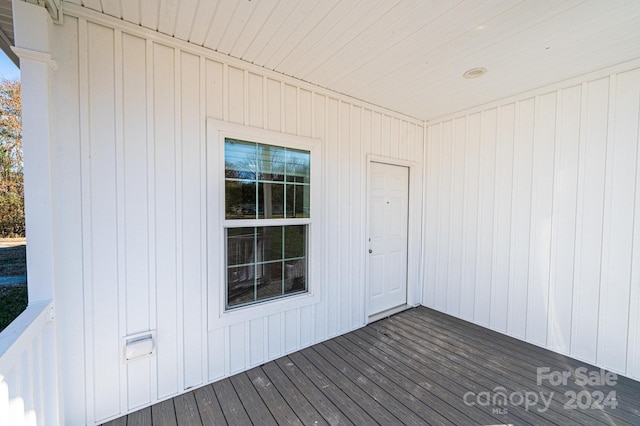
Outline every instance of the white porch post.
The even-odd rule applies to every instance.
[[[27,243],[27,268],[29,303],[54,299],[54,269],[52,205],[52,187],[51,110],[52,106],[51,93],[51,75],[56,65],[50,54],[51,20],[46,8],[21,1],[13,0],[15,43],[14,51],[20,59],[22,99],[23,148],[24,162],[25,204]]]
[[[13,0],[13,9],[15,44],[14,51],[20,59],[22,104],[23,145],[27,250],[27,272],[29,304],[47,301],[54,301],[51,306],[55,306],[54,260],[53,185],[52,110],[52,78],[56,65],[50,53],[52,23],[49,13],[44,7],[18,0]],[[52,424],[64,424],[60,408],[62,397],[61,384],[58,379],[58,367],[56,325],[52,308],[48,323],[42,331],[42,400],[45,419],[37,420]]]

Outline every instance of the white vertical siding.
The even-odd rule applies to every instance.
[[[475,301],[476,263],[478,228],[478,219],[479,175],[480,141],[479,135],[481,114],[474,114],[466,118],[467,123],[466,127],[464,157],[463,214],[463,255],[462,260],[460,314],[462,318],[469,319],[473,318]]]
[[[509,292],[510,242],[511,232],[510,228],[513,175],[513,158],[515,123],[515,106],[511,104],[499,109],[497,118],[499,126],[497,130],[496,141],[495,191],[493,247],[491,294],[490,306],[491,305],[490,321],[496,329],[502,332],[506,332],[508,311],[508,297],[503,297]]]
[[[598,316],[595,312],[599,298],[602,244],[603,209],[592,208],[591,206],[602,206],[604,202],[604,187],[605,163],[607,144],[602,142],[607,140],[607,113],[609,105],[609,77],[582,84],[583,97],[581,107],[582,114],[579,153],[579,160],[576,232],[576,246],[574,274],[574,283],[571,352],[578,357],[592,362],[596,361],[596,352]]]
[[[556,90],[541,90],[526,97],[434,122],[427,127],[425,257],[424,304],[471,321],[634,378],[640,378],[639,323],[637,274],[640,269],[638,250],[638,157],[640,102],[640,68],[572,85]],[[462,226],[463,240],[461,278],[458,274],[460,234],[457,226]],[[461,287],[460,304],[450,299],[458,294]],[[460,141],[464,121],[467,126]]]
[[[632,265],[635,194],[635,185],[638,163],[638,150],[640,98],[640,69],[636,69],[610,77],[610,85],[608,131],[608,140],[606,160],[602,265],[599,311],[597,359],[606,367],[616,371],[622,371],[626,368],[627,354],[630,285]]]
[[[64,25],[55,29],[60,69],[56,76],[56,105],[61,119],[56,120],[56,151],[70,156],[56,157],[60,198],[70,203],[57,205],[58,253],[72,253],[73,257],[59,256],[61,303],[69,308],[60,321],[61,341],[74,346],[74,366],[84,366],[84,374],[77,374],[77,367],[64,370],[64,385],[73,399],[64,398],[67,418],[78,423],[98,423],[251,367],[365,324],[365,255],[366,157],[369,153],[417,162],[420,176],[423,151],[423,123],[160,35],[106,18],[69,16]],[[216,185],[221,174],[207,162],[205,125],[207,117],[322,140],[324,182],[318,182],[325,200],[314,220],[323,221],[323,269],[319,303],[235,323],[218,321],[218,279],[223,262],[216,244],[208,244],[207,238],[221,233],[207,222],[207,208],[220,208]],[[124,363],[121,342],[125,336],[155,330],[156,355]],[[418,284],[420,238],[416,238],[409,278]],[[411,186],[412,203],[422,206],[422,183],[420,179]],[[462,222],[462,194],[456,203],[457,222]],[[465,141],[461,136],[456,153],[462,152]],[[411,220],[420,228],[420,213]],[[456,182],[457,192],[462,189],[462,180]]]
[[[526,326],[527,287],[529,272],[529,250],[531,214],[531,198],[533,159],[534,122],[534,99],[527,99],[516,103],[514,155],[513,170],[513,184],[511,214],[510,265],[508,301],[507,332],[516,337],[524,339]]]
[[[548,341],[549,348],[562,353],[570,353],[572,308],[572,294],[574,287],[574,265],[570,262],[564,262],[563,259],[573,259],[575,252],[579,150],[581,115],[581,86],[575,86],[563,90],[559,93],[558,120],[556,131],[556,154],[554,168],[553,215],[556,219],[552,225],[551,260],[549,304]]]
[[[54,200],[53,216],[55,224],[66,232],[56,232],[54,240],[54,252],[68,254],[67,260],[57,264],[55,270],[57,318],[60,323],[66,324],[65,332],[57,334],[59,354],[63,348],[67,351],[65,356],[60,356],[60,380],[66,384],[61,410],[69,414],[64,420],[71,424],[78,424],[86,421],[85,404],[79,405],[74,401],[82,401],[86,398],[85,359],[84,355],[85,341],[84,321],[80,320],[84,314],[83,276],[82,261],[83,256],[82,245],[83,238],[82,229],[79,225],[82,221],[82,201],[80,125],[78,49],[69,49],[55,43],[53,54],[60,63],[67,63],[71,65],[62,78],[58,78],[52,90],[53,99],[66,105],[66,115],[56,115],[54,131],[55,157],[53,161],[56,166],[53,185],[59,191]],[[66,25],[52,27],[56,36],[66,39],[77,39],[78,31],[78,20],[69,16]]]
[[[123,199],[121,199],[124,209],[123,235],[125,244],[124,251],[125,258],[123,268],[125,275],[124,281],[126,314],[125,335],[135,334],[150,329],[149,290],[150,281],[148,276],[149,262],[149,236],[147,224],[148,210],[148,198],[146,181],[148,172],[146,143],[147,139],[147,129],[146,122],[136,117],[146,117],[147,113],[146,101],[147,97],[145,80],[147,59],[145,41],[140,38],[125,34],[122,39],[122,59],[131,66],[123,66],[122,85],[123,92],[132,94],[122,100],[123,134],[122,141]],[[141,387],[135,384],[140,382],[150,384],[151,367],[149,359],[143,359],[130,363],[127,367],[127,393],[129,406],[139,406],[150,401],[150,386]]]
[[[480,126],[479,180],[478,205],[478,226],[476,264],[475,305],[474,319],[480,324],[487,327],[490,323],[491,310],[491,294],[493,278],[493,253],[494,231],[499,231],[494,226],[494,201],[496,181],[496,155],[497,109],[490,109],[482,112]],[[460,172],[457,170],[452,170],[452,175]],[[449,144],[445,139],[444,143]]]
[[[120,362],[119,348],[112,342],[118,342],[121,336],[118,329],[119,309],[118,300],[116,196],[115,118],[114,31],[98,24],[87,23],[85,35],[89,48],[85,57],[87,62],[80,66],[86,70],[88,91],[85,105],[87,119],[83,124],[88,128],[86,138],[82,141],[84,174],[83,185],[85,211],[91,218],[83,222],[87,243],[84,247],[84,257],[93,260],[85,263],[86,271],[85,279],[94,282],[91,290],[85,293],[85,307],[94,320],[85,326],[88,341],[92,349],[94,362],[98,365],[112,365]],[[93,400],[97,402],[94,406],[96,419],[106,417],[112,412],[120,409],[120,375],[103,368],[91,370],[93,382],[101,384],[94,387]]]

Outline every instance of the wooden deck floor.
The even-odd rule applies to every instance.
[[[276,425],[374,424],[453,425],[483,424],[640,425],[640,383],[619,376],[615,385],[580,385],[580,366],[593,375],[601,371],[597,368],[420,306],[347,334],[314,346],[113,421],[107,425]],[[537,384],[537,367],[548,367],[549,372],[570,372],[566,382],[554,386],[548,379]],[[586,408],[602,396],[606,397],[612,391],[617,407]],[[503,399],[493,397],[501,392],[507,397],[506,404],[499,404]]]

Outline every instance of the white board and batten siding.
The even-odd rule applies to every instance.
[[[423,301],[425,305],[524,340],[640,380],[640,168],[639,164],[640,70],[637,62],[593,75],[428,123],[425,153],[425,276]]]
[[[54,78],[55,118],[55,225],[57,261],[56,278],[60,314],[59,328],[65,421],[70,424],[97,423],[108,420],[364,325],[365,319],[365,255],[366,157],[370,154],[415,162],[420,168],[423,155],[423,123],[170,38],[90,12],[64,17],[64,25],[54,27],[52,52],[60,67]],[[209,293],[220,289],[207,286],[208,276],[221,277],[207,257],[207,226],[207,201],[208,187],[224,177],[207,177],[206,118],[321,140],[324,181],[311,183],[322,186],[324,206],[311,214],[325,219],[322,240],[324,263],[321,297],[318,303],[236,323],[217,323],[208,302]],[[156,348],[155,355],[126,363],[123,358],[123,337],[155,330]],[[422,181],[411,182],[411,199],[419,211],[422,204]],[[409,279],[418,284],[419,258],[409,265]],[[416,239],[412,251],[420,253],[420,240]],[[420,214],[412,226],[420,226]]]

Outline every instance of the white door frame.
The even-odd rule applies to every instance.
[[[420,273],[421,241],[421,208],[419,187],[420,177],[418,162],[409,161],[376,155],[368,154],[366,161],[366,202],[364,210],[365,221],[364,243],[363,247],[365,251],[365,283],[364,324],[380,319],[375,314],[371,319],[369,314],[370,266],[370,257],[368,253],[369,246],[370,218],[369,206],[370,194],[371,163],[380,163],[395,166],[407,167],[409,171],[408,194],[407,265],[407,305],[401,308],[416,306],[420,303],[419,299],[421,294],[419,277]]]

